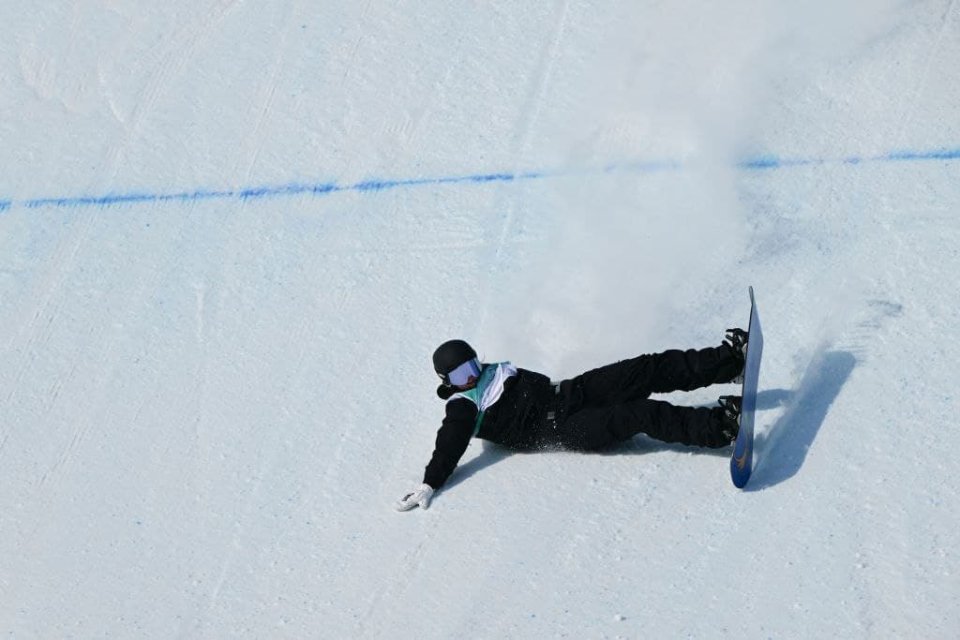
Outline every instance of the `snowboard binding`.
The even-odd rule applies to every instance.
[[[725,338],[723,344],[729,346],[734,352],[735,356],[740,364],[740,372],[731,382],[735,384],[743,384],[743,374],[745,363],[747,346],[749,339],[749,333],[739,328],[726,329]]]
[[[723,412],[723,423],[722,434],[732,442],[735,440],[739,432],[740,420],[740,416],[742,409],[742,400],[741,396],[728,395],[726,396],[721,396],[718,401]]]

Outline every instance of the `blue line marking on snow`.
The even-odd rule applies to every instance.
[[[517,176],[514,174],[491,174],[487,175],[476,176],[472,178],[472,181],[480,183],[489,182],[503,182],[515,180]],[[531,178],[534,174],[526,174]]]
[[[737,165],[741,168],[754,170],[763,169],[772,169],[782,167],[782,161],[778,158],[774,156],[762,156],[743,161]]]
[[[876,156],[849,156],[837,159],[823,158],[783,158],[773,155],[763,155],[746,159],[738,163],[737,167],[741,169],[755,171],[781,169],[805,166],[818,166],[836,163],[848,165],[855,165],[886,162],[923,161],[948,161],[960,159],[960,148],[952,149],[944,148],[935,150],[921,151],[898,151]]]
[[[960,148],[956,149],[943,149],[925,152],[903,151],[892,152],[879,158],[887,161],[937,160],[955,160],[960,159]]]
[[[305,196],[324,196],[342,192],[371,193],[403,188],[465,184],[493,184],[597,174],[630,173],[649,174],[684,170],[688,166],[681,162],[668,160],[639,160],[612,163],[600,168],[536,170],[514,173],[487,173],[400,179],[372,178],[349,185],[341,185],[335,182],[309,183],[291,183],[279,185],[262,185],[223,190],[202,189],[169,193],[133,192],[86,196],[48,197],[23,200],[0,199],[0,214],[16,206],[32,209],[45,208],[78,208],[175,202],[187,203],[211,200],[237,200],[246,201],[282,197]],[[769,171],[808,166],[823,166],[832,164],[853,165],[880,163],[919,161],[960,161],[960,148],[940,148],[923,151],[899,150],[876,156],[850,156],[838,158],[785,158],[770,154],[748,157],[735,164],[735,168],[746,171]]]
[[[309,190],[313,195],[322,195],[326,194],[331,193],[337,190],[337,185],[330,183],[325,184],[320,184],[312,186]]]
[[[744,170],[757,171],[794,168],[795,167],[812,166],[816,166],[828,164],[832,162],[846,162],[846,160],[834,160],[811,158],[782,158],[772,155],[764,155],[744,160],[737,164],[737,167]]]

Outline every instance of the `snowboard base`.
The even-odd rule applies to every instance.
[[[763,335],[752,285],[749,289],[751,305],[744,373],[741,395],[741,411],[739,419],[739,429],[730,463],[731,478],[735,487],[744,488],[750,479],[753,465],[754,426],[760,365],[763,348]]]

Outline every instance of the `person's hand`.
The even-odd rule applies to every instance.
[[[428,484],[421,484],[419,487],[407,493],[395,503],[395,508],[399,511],[407,511],[419,505],[423,509],[428,509],[435,490]]]

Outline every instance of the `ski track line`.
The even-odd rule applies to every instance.
[[[42,474],[37,483],[38,489],[42,491],[58,486],[64,471],[68,468],[93,427],[96,419],[90,415],[90,411],[74,412],[69,423],[72,428],[62,439],[66,441],[50,468]],[[42,414],[45,419],[55,407],[66,382],[75,379],[82,364],[93,364],[94,371],[105,371],[103,357],[108,351],[104,344],[104,325],[98,324],[83,336],[82,342],[92,345],[100,345],[95,351],[102,358],[94,362],[89,361],[79,362],[75,360],[67,373],[58,373],[43,400]],[[98,406],[103,396],[93,397],[90,389],[86,389],[86,400],[92,402],[92,406]],[[98,392],[103,390],[103,386],[95,388]]]
[[[295,517],[301,513],[307,501],[313,497],[312,493],[303,491],[302,485],[295,488],[293,495],[288,498],[288,502],[291,506],[287,516],[292,523]],[[310,316],[304,314],[290,337],[292,344],[304,344],[312,325]],[[279,533],[275,536],[271,547],[273,551],[272,555],[276,555],[276,551],[281,549],[283,543],[290,532],[291,527],[279,527]],[[293,364],[289,370],[294,374],[302,371],[304,363],[307,359],[308,353],[307,349],[299,349]],[[289,408],[286,402],[281,402],[277,412],[282,416],[281,420],[286,424],[290,424],[294,415]],[[278,428],[283,431],[283,423]]]
[[[261,85],[256,103],[259,104],[257,119],[255,125],[245,136],[241,149],[245,149],[249,146],[254,147],[246,164],[243,182],[248,183],[265,144],[265,139],[261,134],[275,103],[280,76],[286,56],[288,38],[295,21],[294,19],[299,12],[300,3],[298,2],[289,11],[283,28],[280,32],[279,41],[274,48],[275,53],[266,85],[266,89]],[[245,153],[241,153],[237,161],[238,165]]]
[[[541,53],[536,72],[525,102],[527,106],[521,117],[522,123],[514,142],[512,155],[516,158],[511,174],[517,175],[524,156],[530,147],[530,143],[533,131],[540,118],[545,94],[557,60],[561,41],[565,31],[570,0],[563,0],[553,35],[549,43],[541,49]],[[504,248],[515,218],[516,204],[515,194],[511,194],[507,203],[505,220],[499,237],[495,255],[495,263],[502,261]]]
[[[104,163],[111,168],[108,173],[115,178],[117,171],[121,165],[121,154],[139,135],[146,115],[153,111],[155,105],[172,79],[178,76],[194,52],[201,39],[216,27],[236,4],[239,0],[217,0],[208,9],[202,20],[190,20],[170,37],[163,40],[168,43],[159,57],[159,70],[150,75],[150,79],[133,109],[128,125],[118,118],[125,128],[125,133],[119,142],[113,146]]]
[[[45,490],[52,480],[60,478],[63,470],[67,467],[67,463],[73,459],[75,453],[85,439],[90,429],[90,420],[84,420],[79,426],[74,429],[72,437],[65,447],[61,451],[53,465],[49,470],[42,474],[38,484],[39,488]]]
[[[94,423],[92,417],[86,416],[79,420],[65,437],[67,441],[60,450],[52,464],[40,476],[32,481],[33,495],[23,497],[33,505],[37,513],[53,513],[53,503],[64,472],[75,458],[76,453],[86,439]],[[18,553],[30,555],[34,552],[29,548],[38,537],[38,532],[50,522],[44,518],[36,518],[29,531],[21,529],[15,533],[16,539],[14,546]],[[51,409],[63,386],[64,376],[59,376],[53,385],[44,416]],[[77,363],[66,377],[71,379],[80,367]]]
[[[339,470],[344,464],[344,451],[347,440],[354,431],[356,421],[351,421],[341,435],[333,458],[324,470],[324,481],[322,486],[329,487],[338,487],[339,485],[336,481],[339,476]],[[358,282],[359,278],[355,275],[346,280],[339,279],[339,286],[334,290],[330,292],[330,298],[336,301],[332,315],[339,317],[343,315],[343,311],[356,295],[356,291],[360,289]]]
[[[515,159],[511,174],[517,175],[524,156],[530,147],[533,130],[539,121],[547,88],[559,56],[560,44],[566,30],[567,18],[569,11],[569,0],[562,0],[551,38],[542,47],[536,69],[525,102],[525,107],[520,118],[521,123],[512,145],[512,155]],[[503,268],[504,253],[507,241],[514,226],[517,206],[517,196],[515,191],[511,191],[506,198],[504,219],[494,252],[492,264],[494,272],[501,272]],[[480,317],[477,325],[478,333],[482,334],[489,316],[490,302],[494,295],[495,287],[490,285],[487,290]]]
[[[91,426],[91,420],[83,419],[74,428],[66,444],[60,451],[51,467],[43,473],[37,482],[38,488],[42,490],[54,479],[59,477],[67,464],[73,457],[75,452],[83,441]],[[58,375],[45,402],[44,415],[48,415],[60,394],[64,384],[64,379],[72,379],[78,370],[79,365],[75,364],[66,376]]]
[[[200,282],[194,284],[196,301],[195,316],[195,329],[196,351],[199,355],[193,376],[194,384],[190,395],[196,404],[196,413],[190,429],[191,444],[194,454],[202,450],[203,437],[206,432],[207,417],[210,404],[210,380],[208,363],[207,321],[208,307],[207,303],[208,293],[206,279],[202,278]],[[196,473],[194,479],[201,474]]]
[[[951,19],[957,0],[952,0],[940,19],[940,27],[937,35],[930,45],[928,54],[916,89],[913,91],[900,125],[896,139],[900,141],[908,127],[913,120],[921,98],[926,89],[930,72],[945,35],[950,25]]]
[[[265,452],[257,470],[257,474],[253,486],[248,493],[241,512],[234,525],[234,530],[218,576],[210,595],[209,603],[207,609],[207,617],[212,616],[230,571],[235,564],[237,557],[243,549],[241,541],[245,535],[254,508],[254,504],[261,491],[266,476],[272,473],[276,466],[277,450],[270,452]]]
[[[408,577],[420,566],[426,547],[436,535],[437,527],[432,527],[411,553],[403,555],[397,566],[391,573],[390,580],[380,581],[358,622],[357,633],[356,637],[361,638],[367,637],[367,621],[375,619],[375,612],[379,610],[382,602],[396,602],[399,595],[408,589],[411,582]]]
[[[16,349],[21,354],[10,358],[16,370],[4,403],[10,407],[15,398],[26,386],[24,381],[37,359],[39,353],[43,353],[53,331],[53,327],[59,315],[60,298],[58,294],[81,246],[85,241],[89,228],[95,216],[83,215],[79,230],[58,242],[52,256],[33,288],[35,295],[23,296],[32,303],[19,314],[20,320],[14,323],[20,330],[11,332],[5,350],[9,358]]]
[[[207,619],[212,618],[229,573],[235,562],[240,549],[240,541],[244,534],[247,520],[252,509],[254,499],[262,484],[265,462],[261,461],[260,468],[253,486],[249,492],[241,512],[233,526],[233,534],[224,555],[220,570],[210,594],[204,618],[200,623],[202,628]],[[224,291],[230,291],[233,284],[239,280],[237,276],[238,248],[241,234],[227,233],[229,239],[224,248],[220,281]],[[199,388],[201,410],[194,425],[198,444],[205,429],[206,413],[202,408],[207,405],[208,384],[207,357],[203,354],[198,365],[203,383]],[[245,203],[241,203],[241,210],[238,214],[238,220],[242,221]]]
[[[53,252],[52,259],[43,261],[45,265],[38,280],[34,284],[33,291],[36,293],[21,297],[35,302],[21,312],[19,321],[15,321],[14,326],[20,327],[20,331],[9,333],[5,349],[8,353],[13,350],[15,344],[21,345],[25,342],[23,352],[30,358],[33,344],[37,337],[37,326],[51,304],[58,285],[58,281],[62,279],[62,272],[66,258],[71,252],[66,248],[70,246],[67,239],[63,239],[56,243]],[[19,383],[22,378],[23,371],[19,370],[15,379]],[[12,385],[11,392],[7,399],[9,401],[15,390],[16,385]],[[48,322],[47,327],[52,322],[54,315]]]
[[[363,29],[361,27],[359,37],[357,37],[346,59],[345,68],[340,80],[341,89],[345,86],[348,79],[356,67],[355,61],[365,38]],[[372,13],[373,0],[366,0],[360,10],[357,22],[362,25]]]

